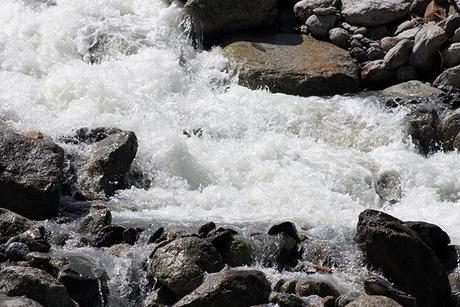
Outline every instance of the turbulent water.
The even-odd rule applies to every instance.
[[[217,48],[207,51],[195,51],[179,23],[180,4],[170,5],[160,0],[59,0],[55,2],[34,0],[0,0],[0,119],[20,131],[39,130],[57,139],[81,127],[112,126],[134,131],[139,139],[139,150],[136,161],[154,181],[149,191],[135,188],[121,192],[111,201],[115,222],[134,225],[147,224],[157,221],[187,224],[209,220],[246,228],[278,221],[291,220],[308,230],[309,237],[318,240],[331,240],[343,244],[351,239],[358,215],[364,208],[378,208],[405,220],[423,220],[437,224],[449,233],[454,243],[460,244],[460,171],[460,156],[456,153],[438,153],[427,158],[420,155],[404,133],[403,120],[407,110],[400,108],[390,110],[374,99],[336,96],[329,98],[304,98],[270,93],[264,89],[250,90],[237,85],[235,78],[224,72],[227,63]],[[376,192],[376,181],[386,174],[400,175],[402,192],[401,200],[394,204],[382,202]],[[100,52],[101,62],[92,64],[91,48],[103,34],[118,38]],[[112,276],[126,276],[123,263],[113,267],[108,259],[106,264]],[[184,130],[202,129],[202,136],[185,137]]]

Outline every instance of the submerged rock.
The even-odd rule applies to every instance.
[[[65,287],[49,274],[39,269],[24,267],[7,267],[0,270],[0,293],[3,293],[9,296],[25,296],[36,301],[41,304],[48,307],[71,307],[75,306],[69,296]]]
[[[268,303],[269,297],[271,291],[270,284],[263,272],[252,270],[228,270],[212,275],[207,279],[198,288],[175,304],[176,307],[199,307],[203,306],[212,307],[243,307]]]
[[[32,139],[10,131],[0,131],[0,206],[24,216],[28,218],[37,219],[43,219],[57,215],[59,205],[63,176],[64,153],[63,149],[48,139]]]
[[[180,297],[186,295],[198,287],[204,281],[205,272],[212,273],[221,270],[224,266],[222,259],[215,247],[203,239],[195,237],[179,238],[156,249],[151,256],[150,274],[158,279],[163,284]]]
[[[326,42],[318,41],[308,36],[293,34],[277,34],[273,35],[263,34],[248,35],[235,37],[223,48],[223,54],[229,58],[232,66],[239,71],[239,83],[253,89],[266,86],[273,92],[280,92],[293,95],[307,96],[316,95],[331,95],[358,91],[359,85],[358,68],[347,51]]]
[[[183,11],[186,16],[190,18],[192,25],[196,34],[201,35],[206,39],[210,38],[214,38],[222,34],[232,32],[238,30],[242,30],[259,27],[268,26],[272,24],[275,20],[277,15],[277,6],[278,0],[247,0],[243,2],[236,0],[189,0],[184,7]]]
[[[355,240],[363,252],[368,264],[381,271],[403,291],[415,297],[417,301],[417,306],[423,307],[427,306],[450,306],[451,290],[445,269],[436,255],[420,238],[416,232],[399,220],[385,213],[373,210],[366,210],[360,214]]]

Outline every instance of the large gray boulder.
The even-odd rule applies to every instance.
[[[82,189],[88,193],[98,193],[103,192],[109,196],[113,196],[116,190],[128,187],[127,180],[127,176],[131,168],[132,163],[136,155],[138,146],[137,137],[133,132],[127,131],[123,131],[111,135],[95,143],[93,150],[89,159],[84,167],[83,175],[79,177],[79,184]]]
[[[44,219],[56,215],[58,210],[63,177],[64,152],[63,149],[48,139],[35,139],[24,136],[11,131],[0,131],[0,207],[6,208],[23,216],[33,219]]]
[[[416,298],[418,307],[428,307],[432,306],[447,307],[451,306],[451,290],[445,268],[434,252],[415,231],[398,219],[382,212],[371,210],[365,210],[360,215],[355,240],[363,252],[366,260],[371,267],[382,271],[384,275],[400,289]]]
[[[445,30],[434,23],[428,23],[417,33],[415,37],[415,41],[412,54],[410,58],[410,64],[415,67],[422,70],[427,70],[431,69],[434,65],[441,47],[449,38]]]
[[[173,306],[178,307],[199,307],[203,306],[212,307],[244,307],[268,303],[269,297],[271,290],[271,286],[264,273],[254,270],[228,270],[210,276],[203,284],[190,294],[184,297]]]
[[[25,297],[12,297],[0,294],[0,307],[40,307],[44,306],[35,301]]]
[[[334,1],[332,0],[301,0],[294,5],[294,13],[296,17],[303,21],[306,21],[309,17],[313,15],[313,10],[319,8],[326,8],[331,7]]]
[[[167,244],[156,249],[151,256],[150,274],[154,276],[163,284],[180,297],[188,294],[198,287],[203,281],[206,272],[213,273],[221,270],[224,266],[221,256],[214,246],[203,239],[195,237],[183,237],[175,240]]]
[[[0,270],[0,292],[9,296],[25,296],[36,301],[41,304],[48,307],[71,307],[75,306],[68,294],[67,289],[53,277],[47,273],[39,269],[27,267],[7,267]]]
[[[396,69],[403,65],[407,63],[412,52],[413,44],[409,39],[405,39],[400,41],[397,45],[388,51],[384,58],[384,64],[385,68],[392,70]]]
[[[445,93],[443,91],[430,85],[429,83],[425,83],[421,81],[415,80],[404,82],[387,88],[383,90],[383,93],[390,94],[407,97],[436,97]]]
[[[411,0],[375,0],[371,1],[365,0],[342,0],[342,14],[347,22],[358,25],[371,26],[375,26],[389,23],[405,17],[409,11]]]
[[[402,307],[402,305],[401,305],[395,301],[387,297],[381,296],[372,296],[364,295],[346,305],[348,307]]]
[[[348,52],[329,43],[320,41],[308,36],[293,34],[278,34],[274,35],[258,34],[237,37],[227,43],[223,50],[223,54],[229,58],[232,67],[239,70],[239,83],[253,89],[266,86],[273,92],[279,92],[294,95],[304,96],[319,95],[331,95],[358,91],[359,87],[358,67]]]
[[[447,69],[439,75],[433,83],[433,85],[440,88],[449,87],[451,86],[460,89],[460,65]]]
[[[21,234],[34,226],[34,223],[28,219],[21,216],[4,208],[0,208],[0,244],[4,243],[12,237],[17,236]]]
[[[451,67],[456,66],[460,64],[460,43],[453,43],[443,50],[442,54],[444,66]]]
[[[227,33],[239,30],[268,26],[272,24],[276,18],[277,14],[277,8],[278,0],[247,0],[243,1],[237,0],[189,0],[184,7],[183,13],[189,17],[193,28],[197,35],[201,35],[205,38],[214,38],[221,34]]]

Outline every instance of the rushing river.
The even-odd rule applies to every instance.
[[[401,108],[389,109],[376,99],[335,96],[330,98],[304,98],[270,93],[264,89],[254,91],[237,85],[235,78],[224,72],[227,63],[217,48],[207,51],[196,51],[181,30],[178,18],[181,9],[178,3],[168,4],[160,0],[41,0],[0,0],[0,119],[20,131],[39,130],[57,139],[81,127],[111,126],[134,131],[140,140],[137,162],[154,181],[150,190],[133,188],[119,193],[111,202],[115,223],[135,225],[159,222],[189,225],[210,220],[244,229],[279,221],[290,220],[307,229],[310,237],[344,243],[352,238],[358,215],[364,208],[378,208],[404,220],[423,220],[437,224],[449,233],[454,243],[460,244],[460,155],[456,153],[438,153],[427,158],[419,154],[404,132],[403,120],[407,110]],[[395,203],[382,202],[376,192],[376,183],[385,173],[401,178],[401,199]],[[101,64],[91,64],[90,49],[102,34],[122,38],[103,50]],[[126,274],[124,263],[112,266],[111,276]],[[185,137],[184,130],[202,129],[202,136]]]

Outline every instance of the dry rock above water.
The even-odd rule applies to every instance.
[[[329,43],[319,41],[311,37],[294,34],[255,34],[251,35],[234,37],[226,43],[223,52],[230,60],[232,67],[239,70],[239,83],[255,89],[266,86],[273,92],[279,92],[294,95],[306,96],[317,95],[330,95],[357,91],[359,87],[358,67],[353,60],[348,52]]]

